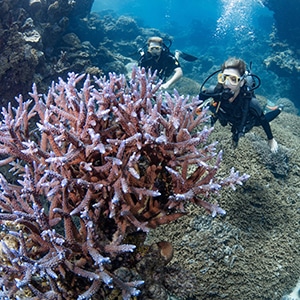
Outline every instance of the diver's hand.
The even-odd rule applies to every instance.
[[[169,88],[171,86],[167,83],[165,83],[161,85],[160,88],[161,90],[165,90]]]
[[[268,144],[270,148],[272,153],[276,153],[278,150],[278,145],[277,141],[273,138],[273,139],[268,140]]]

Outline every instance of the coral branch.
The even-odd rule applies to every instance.
[[[67,82],[61,79],[50,87],[47,95],[39,95],[35,84],[27,102],[21,96],[17,98],[17,108],[3,108],[0,129],[1,166],[6,165],[16,176],[11,180],[0,174],[0,221],[3,233],[15,241],[12,247],[2,240],[1,247],[6,259],[0,270],[2,293],[9,299],[17,291],[28,290],[32,299],[88,299],[97,294],[99,299],[109,298],[109,293],[114,289],[122,290],[123,299],[129,299],[138,295],[144,283],[137,277],[122,281],[117,274],[117,267],[123,263],[134,268],[136,245],[126,240],[131,234],[141,231],[147,232],[151,229],[177,219],[185,214],[184,203],[191,202],[206,208],[213,216],[226,214],[223,209],[206,201],[218,193],[222,187],[228,186],[234,189],[248,179],[248,175],[241,175],[233,169],[228,178],[220,179],[216,176],[223,153],[216,154],[216,143],[206,144],[212,129],[204,125],[207,119],[205,109],[199,115],[195,114],[199,99],[180,96],[175,90],[174,95],[158,93],[161,82],[154,85],[155,74],[134,67],[129,86],[124,75],[109,74],[109,78],[94,78],[94,87],[89,76],[81,83],[85,76],[70,73]]]

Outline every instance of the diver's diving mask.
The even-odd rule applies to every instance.
[[[148,48],[148,50],[151,54],[155,56],[159,56],[162,50],[162,49],[161,45],[157,43],[151,42]]]
[[[229,74],[219,73],[218,76],[218,83],[224,84],[228,84],[228,83],[233,86],[236,86],[240,82],[242,78],[238,76],[233,74]]]

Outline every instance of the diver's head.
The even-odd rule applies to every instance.
[[[241,87],[245,84],[245,80],[244,78],[246,70],[246,64],[242,59],[236,58],[230,58],[223,63],[221,68],[222,72],[218,74],[218,83],[222,84],[224,88],[224,89],[228,89],[234,93],[234,95],[231,99],[232,102],[238,94],[240,90]]]
[[[236,69],[238,72],[240,77],[244,75],[246,71],[246,65],[245,61],[239,58],[231,57],[224,62],[221,67],[223,73],[225,69]]]
[[[155,57],[159,57],[162,51],[163,42],[162,38],[158,37],[150,37],[147,42],[148,47],[148,51],[151,55]]]

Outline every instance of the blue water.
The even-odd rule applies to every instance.
[[[208,58],[212,60],[214,65],[219,66],[230,56],[237,56],[243,58],[247,63],[252,62],[254,73],[259,74],[262,80],[262,84],[259,91],[272,102],[281,97],[288,97],[299,107],[298,92],[292,91],[293,81],[289,78],[290,82],[284,78],[280,78],[265,67],[264,60],[271,55],[273,50],[270,46],[271,41],[270,37],[274,32],[274,23],[273,12],[264,6],[261,0],[192,0],[188,1],[178,0],[95,0],[92,11],[99,12],[101,17],[106,9],[118,16],[124,15],[134,18],[140,27],[157,29],[161,32],[172,36],[173,40],[172,49],[178,49],[200,58],[204,58],[203,65]],[[207,75],[203,66],[195,65],[184,65],[184,73],[187,77],[200,81]],[[199,69],[199,75],[195,74],[195,69]]]
[[[238,53],[241,56],[246,60],[252,59],[251,52],[258,52],[256,40],[260,40],[260,47],[264,49],[264,44],[272,30],[273,20],[273,14],[258,0],[193,0],[189,1],[175,0],[144,0],[140,1],[130,0],[95,0],[92,11],[99,12],[106,10],[110,10],[119,15],[129,16],[135,19],[139,26],[147,28],[155,28],[174,37],[173,44],[174,47],[189,50],[193,54],[202,55],[206,54],[207,47],[213,45],[217,46],[216,53],[211,53],[219,59],[218,63],[222,62],[226,56]],[[225,53],[224,49],[230,47],[232,53]],[[248,49],[252,47],[254,42],[256,47],[252,51]],[[241,41],[245,41],[249,46],[245,45],[241,45]]]
[[[265,31],[271,31],[272,21],[272,14],[267,8],[263,6],[260,0],[193,0],[189,1],[175,0],[143,0],[139,1],[133,0],[95,0],[92,10],[96,12],[107,10],[111,10],[115,12],[119,15],[125,15],[130,16],[137,20],[140,26],[156,28],[164,32],[179,34],[183,30],[189,30],[196,24],[201,24],[206,30],[199,28],[199,36],[204,36],[208,34],[211,38],[219,36],[229,35],[238,37],[240,33],[246,33],[254,35],[262,30]]]
[[[110,9],[120,14],[130,16],[140,21],[146,27],[154,27],[161,30],[165,30],[177,23],[180,27],[184,27],[188,25],[194,20],[200,19],[205,21],[210,20],[214,20],[218,17],[220,8],[219,1],[215,0],[200,1],[194,0],[195,1],[170,0],[144,0],[140,1],[132,0],[111,0],[113,1],[107,0],[104,1],[100,0],[95,0],[92,11],[100,11],[106,9]]]

